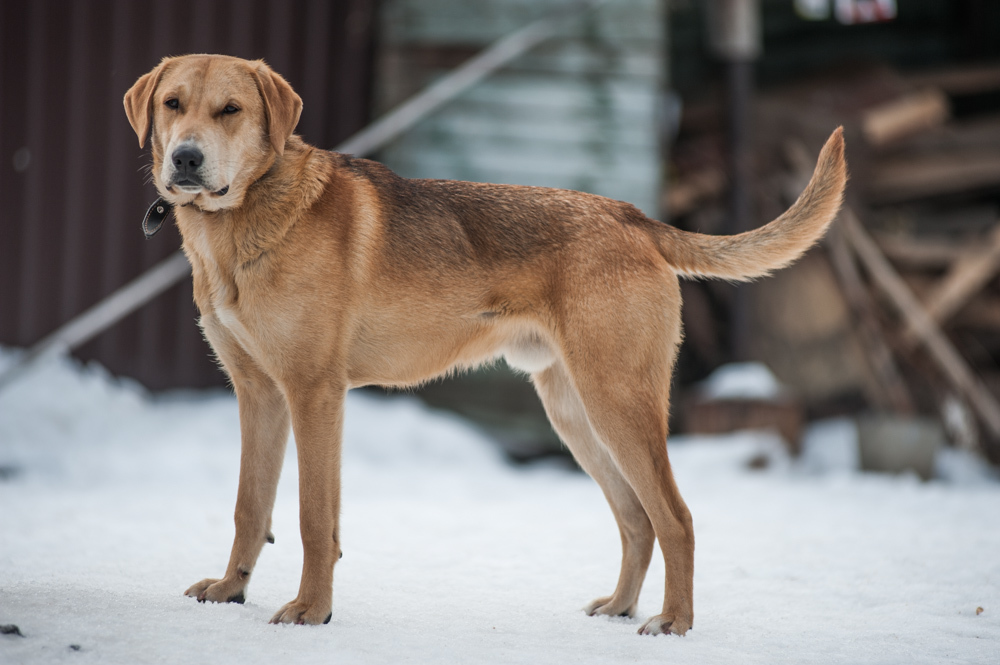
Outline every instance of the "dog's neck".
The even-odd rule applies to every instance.
[[[214,211],[204,211],[193,205],[174,208],[178,226],[188,251],[211,252],[214,264],[232,269],[251,262],[282,241],[290,229],[321,194],[332,170],[329,165],[322,165],[329,159],[327,155],[294,136],[287,141],[284,152],[262,171],[248,187],[241,203],[238,207]],[[195,237],[203,241],[194,243]]]

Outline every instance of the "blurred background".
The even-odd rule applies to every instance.
[[[86,1],[0,0],[0,345],[27,348],[178,250],[180,240],[173,225],[148,242],[138,226],[155,192],[144,176],[149,152],[140,150],[120,104],[125,91],[164,56],[206,51],[267,60],[306,101],[298,131],[309,142],[329,150],[507,36],[540,24],[538,43],[448,100],[372,155],[404,176],[540,185],[582,190],[632,202],[649,215],[688,230],[721,235],[759,226],[782,212],[801,190],[823,142],[835,126],[844,125],[851,175],[846,208],[830,237],[793,267],[752,285],[683,282],[685,341],[678,361],[671,418],[674,432],[716,433],[748,428],[775,428],[795,454],[808,421],[836,416],[857,418],[862,464],[871,469],[909,469],[928,477],[927,454],[952,445],[1000,463],[1000,55],[1000,3],[986,0],[621,0],[585,3],[562,0],[419,0]],[[201,338],[187,278],[73,351],[155,391],[226,385]],[[456,411],[475,421],[518,462],[564,454],[529,383],[502,364],[415,390],[429,404]]]

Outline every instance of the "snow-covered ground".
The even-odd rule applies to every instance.
[[[333,621],[325,627],[269,626],[271,613],[295,595],[301,569],[294,446],[290,448],[274,515],[275,545],[266,546],[244,605],[202,605],[181,595],[189,583],[224,572],[231,543],[239,451],[236,399],[220,392],[151,398],[136,387],[64,360],[51,361],[0,394],[0,468],[20,470],[0,480],[0,624],[17,624],[24,636],[0,635],[0,663],[533,663],[1000,663],[1000,484],[972,460],[953,454],[939,460],[940,481],[858,474],[850,423],[829,421],[810,430],[804,459],[791,464],[773,438],[764,434],[671,440],[671,454],[679,484],[694,516],[696,534],[695,625],[687,637],[635,635],[641,620],[586,617],[581,606],[615,587],[620,555],[616,526],[597,485],[581,474],[550,466],[511,468],[479,433],[451,416],[429,411],[411,398],[350,397],[345,438],[342,538],[346,554],[336,569]],[[656,555],[639,603],[641,618],[659,612],[664,568]],[[745,461],[763,452],[773,459],[766,471],[748,471]]]

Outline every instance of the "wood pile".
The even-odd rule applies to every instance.
[[[812,416],[861,410],[940,419],[954,442],[977,449],[1000,462],[1000,126],[1000,66],[967,66],[950,70],[904,74],[881,65],[850,66],[758,95],[755,105],[755,193],[759,224],[777,216],[801,190],[811,172],[820,146],[835,126],[844,125],[851,176],[846,207],[825,243],[793,268],[750,287],[752,354],[798,391]],[[664,202],[676,226],[707,233],[727,233],[724,116],[721,102],[688,105],[671,161],[671,182]],[[725,315],[734,288],[706,283],[684,285],[687,358],[681,363],[690,380],[728,358]]]
[[[726,433],[739,430],[772,430],[780,436],[791,455],[796,456],[801,453],[801,443],[804,426],[804,414],[800,405],[792,400],[739,399],[719,400],[705,400],[693,395],[685,404],[685,431],[692,434],[710,435]]]

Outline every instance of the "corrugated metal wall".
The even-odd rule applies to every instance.
[[[616,0],[564,23],[559,33],[464,93],[381,152],[379,158],[402,175],[556,187],[586,191],[631,202],[651,216],[660,218],[661,166],[660,105],[666,69],[667,22],[663,0]],[[381,108],[391,107],[483,47],[519,28],[568,4],[561,0],[384,0],[381,13],[378,102]]]
[[[376,0],[161,0],[155,2],[80,0],[0,0],[0,344],[28,346],[180,247],[174,226],[147,242],[138,227],[146,207],[156,196],[152,186],[144,182],[149,150],[140,151],[122,108],[122,97],[137,77],[154,67],[162,56],[196,52],[219,52],[249,58],[264,58],[290,81],[306,102],[298,131],[311,143],[330,149],[368,121]],[[78,351],[79,357],[97,359],[114,373],[134,377],[152,389],[219,384],[224,381],[196,327],[190,278]]]

